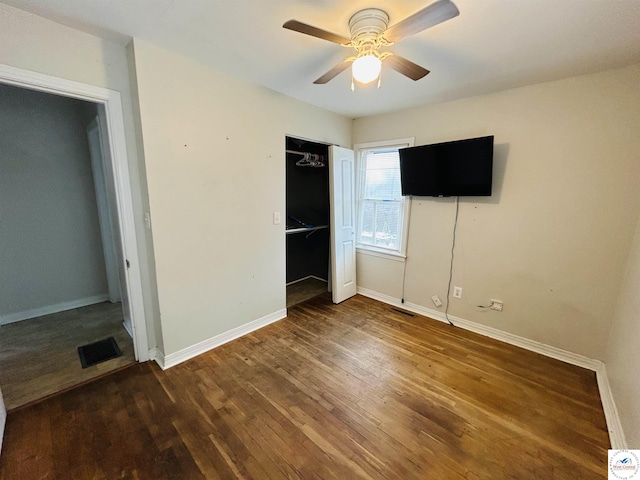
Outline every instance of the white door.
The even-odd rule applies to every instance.
[[[108,196],[103,165],[103,144],[100,131],[99,118],[97,117],[87,126],[87,131],[92,168],[100,225],[103,249],[109,294],[109,301],[112,303],[120,302],[121,298],[120,282],[118,268],[118,260],[116,254]]]
[[[355,243],[355,204],[354,151],[336,146],[329,146],[330,204],[331,268],[332,299],[334,303],[340,303],[356,294],[356,266]]]
[[[112,303],[121,302],[123,313],[123,324],[130,336],[134,339],[134,327],[131,317],[131,308],[126,286],[125,260],[121,240],[121,232],[117,216],[117,196],[111,158],[111,152],[109,147],[106,112],[103,107],[98,106],[98,114],[87,128],[92,165],[105,259],[110,300]]]

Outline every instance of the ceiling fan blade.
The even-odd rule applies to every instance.
[[[426,69],[404,58],[394,54],[384,59],[383,63],[400,73],[415,81],[419,80],[431,72]]]
[[[353,62],[353,58],[347,58],[342,62],[335,66],[312,83],[317,84],[325,84],[327,83],[348,68],[351,63]]]
[[[350,38],[347,38],[298,21],[296,20],[289,20],[283,24],[283,28],[284,28],[315,37],[339,44],[346,45],[351,42]]]
[[[389,42],[396,43],[405,38],[450,19],[460,14],[459,11],[455,5],[449,0],[439,0],[392,26],[384,32],[384,36]]]

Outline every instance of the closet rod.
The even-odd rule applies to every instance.
[[[311,153],[309,152],[303,152],[291,150],[285,150],[286,153],[296,154],[303,155],[309,154]],[[314,154],[310,154],[312,155],[318,155],[324,157],[324,155]]]

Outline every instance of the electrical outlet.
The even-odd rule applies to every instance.
[[[503,310],[503,302],[500,300],[493,300],[492,298],[490,305],[490,309],[502,312]]]
[[[454,286],[453,293],[453,297],[461,299],[462,297],[462,287],[456,286]]]
[[[280,212],[274,211],[273,214],[273,223],[274,225],[278,225],[281,224],[281,216]]]
[[[434,304],[438,307],[442,306],[442,303],[438,296],[439,295],[433,295],[431,298]]]

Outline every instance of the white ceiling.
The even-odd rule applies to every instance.
[[[391,26],[432,2],[426,0],[180,0],[2,0],[7,4],[82,30],[122,42],[135,37],[193,58],[214,68],[334,112],[355,118],[424,104],[444,101],[628,65],[640,62],[640,0],[453,0],[460,11],[459,16],[391,46],[391,50],[432,71],[416,83],[394,71],[383,68],[382,87],[369,86],[351,91],[349,69],[326,85],[313,85],[313,81],[351,53],[339,45],[280,28],[286,20],[295,19],[349,37],[348,21],[352,14],[363,8],[374,7],[388,11]]]

